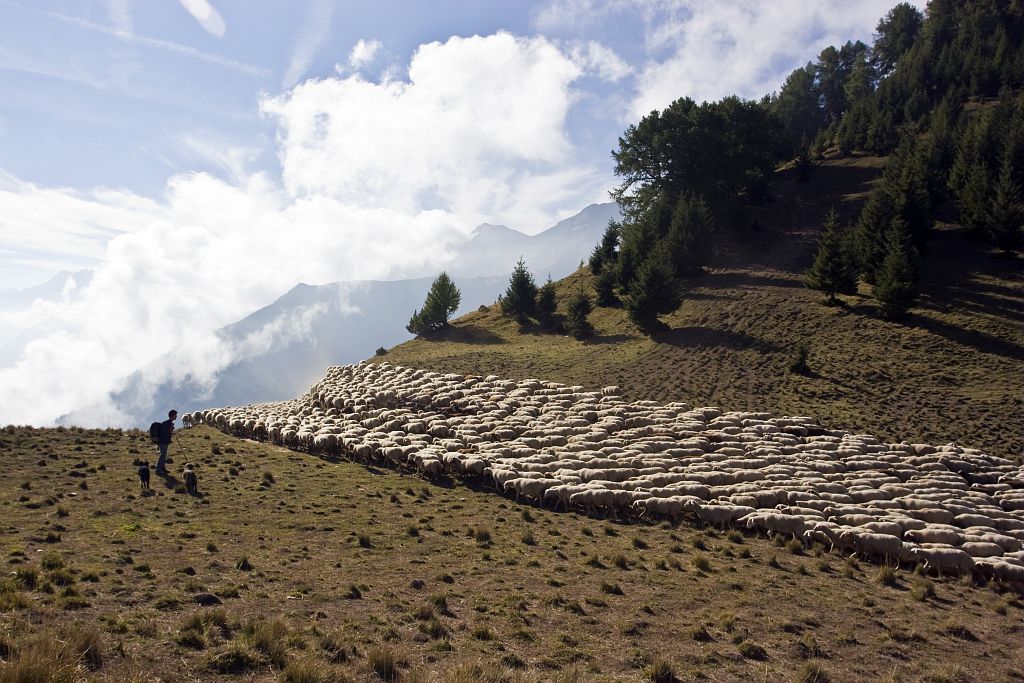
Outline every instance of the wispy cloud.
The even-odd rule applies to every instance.
[[[207,0],[178,0],[182,6],[200,25],[205,30],[212,35],[218,37],[223,37],[226,29],[226,25],[224,19],[215,7]]]
[[[329,31],[333,12],[333,7],[329,0],[314,0],[299,33],[294,51],[288,67],[284,74],[281,85],[282,89],[288,89],[296,85],[312,63],[317,51],[326,38]]]
[[[612,49],[596,41],[592,40],[584,44],[580,43],[573,46],[571,53],[574,61],[586,71],[593,73],[603,80],[616,82],[631,74],[633,70],[631,66],[621,59]]]
[[[231,59],[218,54],[203,52],[187,45],[140,35],[130,31],[89,21],[81,18],[46,10],[42,10],[6,0],[0,0],[0,4],[30,12],[92,31],[111,36],[132,44],[157,49],[213,64],[255,77],[268,77],[273,73],[268,69]]]
[[[0,70],[3,70],[53,78],[101,90],[106,90],[112,87],[111,83],[97,78],[93,75],[75,67],[67,68],[55,68],[33,58],[0,45]]]
[[[247,165],[259,156],[260,150],[255,147],[228,146],[206,137],[190,132],[180,138],[180,144],[200,159],[222,171],[229,180],[237,183],[242,181],[247,175]]]

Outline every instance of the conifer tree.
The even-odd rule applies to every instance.
[[[1006,251],[1011,251],[1019,248],[1021,244],[1021,232],[1024,221],[1024,209],[1021,202],[1021,190],[1013,178],[1013,167],[1010,155],[1006,154],[1004,159],[986,223],[987,236],[995,245]]]
[[[856,292],[857,284],[857,272],[848,250],[848,243],[840,228],[836,211],[832,209],[826,219],[823,232],[819,241],[819,249],[814,262],[805,274],[805,283],[810,287],[826,293],[830,304],[837,304],[836,293],[852,294]]]
[[[616,282],[616,273],[611,269],[605,269],[597,276],[595,284],[595,291],[597,298],[597,305],[601,307],[612,307],[616,306],[618,302],[614,290]]]
[[[860,274],[867,282],[874,284],[885,252],[885,237],[895,214],[895,210],[890,195],[881,188],[875,188],[868,197],[862,210],[855,228],[853,238],[854,250]]]
[[[594,329],[588,318],[593,309],[591,298],[581,289],[571,297],[567,305],[566,326],[566,331],[579,341],[593,336]]]
[[[510,278],[509,285],[501,299],[501,307],[504,314],[515,318],[520,325],[525,325],[536,310],[536,304],[537,288],[532,275],[527,268],[521,256]]]
[[[422,309],[414,312],[407,326],[409,332],[418,335],[427,334],[447,326],[450,315],[456,311],[461,302],[461,293],[447,274],[443,271],[433,282],[425,300]]]
[[[678,308],[681,298],[678,292],[678,283],[673,277],[671,262],[665,255],[664,250],[657,250],[639,267],[636,279],[630,288],[626,303],[626,309],[631,321],[644,331],[653,331],[661,325],[657,319],[659,315],[671,312]]]
[[[987,224],[990,195],[990,174],[984,160],[979,158],[970,169],[963,186],[959,189],[958,196],[960,203],[960,223],[969,230],[977,234],[984,234]]]
[[[673,211],[666,238],[666,243],[672,262],[674,274],[677,278],[699,270],[709,262],[711,255],[711,238],[713,226],[710,212],[701,198],[684,194],[677,203]]]
[[[539,290],[536,297],[536,315],[539,323],[544,327],[549,329],[553,327],[555,319],[556,304],[557,306],[555,287],[549,276],[547,281]]]
[[[892,320],[902,318],[917,299],[917,252],[913,245],[908,227],[902,219],[894,218],[887,238],[885,255],[878,273],[874,293],[883,317]]]
[[[601,241],[595,248],[590,258],[589,263],[591,271],[594,275],[598,275],[602,273],[605,267],[614,263],[618,246],[621,230],[621,225],[613,220],[610,220],[602,237]]]

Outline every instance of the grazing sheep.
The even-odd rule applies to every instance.
[[[950,545],[957,545],[962,542],[963,536],[958,532],[946,529],[933,527],[928,527],[924,529],[913,529],[906,532],[904,536],[908,541],[920,543],[940,543]]]
[[[984,576],[988,579],[993,579],[1019,585],[1024,584],[1024,566],[1016,564],[997,558],[980,558],[975,560],[974,569]]]
[[[755,511],[754,507],[721,504],[713,505],[705,505],[695,501],[688,501],[684,506],[685,511],[693,513],[704,523],[722,527]]]
[[[975,558],[990,557],[997,557],[1003,555],[1003,548],[999,545],[994,543],[971,541],[966,541],[959,546],[959,549],[967,553]]]
[[[801,536],[804,530],[804,522],[801,518],[779,513],[763,512],[755,512],[737,521],[745,524],[748,529],[759,529],[770,535],[776,533],[788,534],[794,538]]]
[[[533,379],[520,381],[400,368],[384,362],[332,367],[304,396],[288,401],[197,411],[182,416],[184,425],[207,424],[223,431],[317,454],[346,454],[359,463],[382,463],[397,469],[412,468],[425,477],[486,478],[496,488],[560,509],[575,505],[590,514],[617,514],[622,511],[677,520],[684,513],[706,524],[737,526],[785,534],[887,561],[928,560],[936,571],[964,571],[963,555],[979,559],[979,572],[1012,574],[1024,541],[1024,468],[967,447],[885,442],[875,437],[825,429],[806,416],[783,417],[651,401],[626,401],[616,386],[597,391]]]
[[[853,548],[856,555],[879,558],[886,564],[891,564],[894,560],[898,562],[903,552],[903,542],[897,537],[889,535],[862,531],[858,530],[843,531],[840,535],[840,540],[844,546]]]
[[[967,552],[954,548],[925,548],[919,547],[911,550],[911,554],[916,561],[923,563],[924,569],[927,573],[934,569],[940,577],[947,571],[957,574],[972,572],[974,565],[974,560]]]

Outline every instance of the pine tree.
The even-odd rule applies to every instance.
[[[987,237],[997,246],[1006,251],[1018,250],[1021,244],[1021,232],[1024,221],[1024,209],[1021,202],[1021,191],[1013,178],[1013,165],[1010,155],[1005,155],[991,207],[988,213],[986,224]]]
[[[581,289],[571,297],[568,303],[566,321],[566,331],[579,341],[593,336],[594,329],[588,318],[593,309],[591,298]]]
[[[885,236],[896,212],[889,194],[881,188],[876,188],[869,196],[861,212],[853,234],[854,251],[861,276],[869,283],[874,284],[885,252]]]
[[[501,299],[501,307],[504,315],[514,317],[520,325],[525,325],[536,310],[536,304],[537,288],[532,275],[527,268],[522,258],[520,258],[510,278],[509,286]]]
[[[990,199],[989,189],[991,184],[989,171],[983,159],[979,158],[971,168],[964,184],[960,189],[957,195],[960,202],[960,223],[971,232],[978,234],[984,234],[987,226],[988,216],[988,206]]]
[[[672,312],[679,306],[681,298],[678,292],[678,283],[672,276],[671,263],[662,250],[657,250],[638,269],[636,279],[630,288],[626,303],[626,308],[631,321],[643,330],[652,331],[661,326],[657,316]]]
[[[709,210],[701,198],[689,195],[683,195],[676,204],[672,214],[665,243],[673,266],[674,276],[679,277],[699,270],[708,263],[711,257],[711,238],[713,226]]]
[[[910,231],[901,218],[894,218],[887,238],[885,255],[878,273],[874,294],[878,302],[881,313],[886,319],[894,320],[903,317],[917,299],[917,253],[911,239]]]
[[[898,166],[895,170],[898,176],[890,188],[897,214],[906,222],[915,246],[920,251],[924,250],[931,236],[933,224],[931,197],[928,186],[928,170],[926,166],[928,155],[927,145],[919,144],[911,138],[908,144],[901,146],[903,153],[897,155]]]
[[[547,281],[539,290],[536,297],[536,315],[539,323],[544,327],[549,329],[553,327],[555,319],[556,304],[557,306],[555,287],[549,276]]]
[[[833,208],[827,216],[823,232],[819,241],[819,249],[814,262],[805,274],[805,283],[810,287],[826,293],[830,304],[836,304],[836,293],[852,294],[856,292],[857,284],[857,274],[855,266],[849,254],[847,241],[839,226],[837,214]]]
[[[595,284],[595,292],[597,296],[597,305],[601,307],[615,307],[618,303],[614,290],[616,282],[616,273],[611,269],[605,269],[597,276]]]
[[[407,331],[412,334],[419,336],[427,333],[430,331],[424,320],[423,314],[419,310],[415,310],[406,326]]]
[[[418,335],[427,334],[447,326],[450,315],[456,311],[461,302],[461,293],[447,274],[443,271],[433,282],[426,298],[422,309],[414,312],[407,326],[409,332]]]
[[[600,275],[606,265],[610,265],[614,263],[621,233],[621,225],[613,220],[610,220],[602,237],[601,241],[595,248],[590,258],[589,263],[591,271],[594,275]]]

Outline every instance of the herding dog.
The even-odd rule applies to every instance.
[[[191,464],[186,464],[183,474],[184,478],[186,492],[191,495],[198,495],[198,485],[197,476]]]

